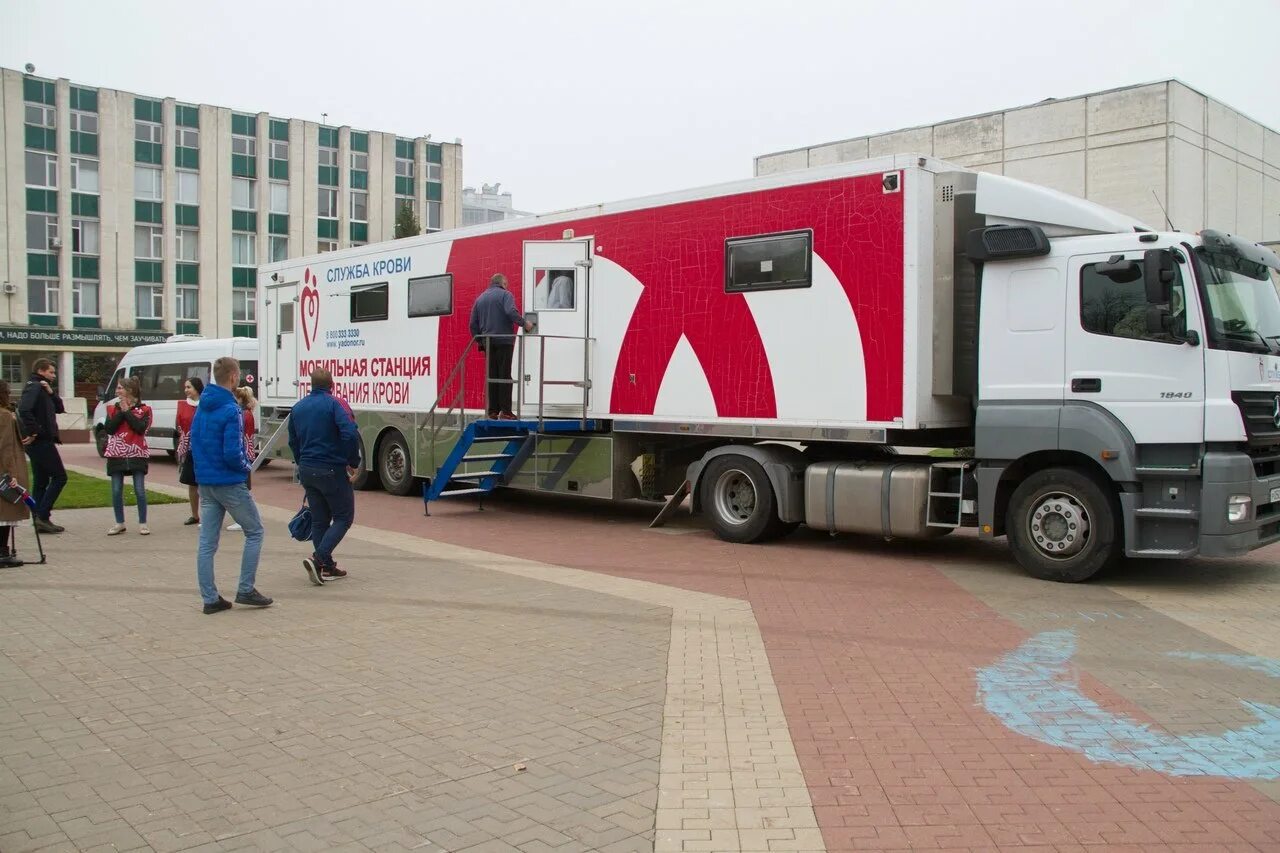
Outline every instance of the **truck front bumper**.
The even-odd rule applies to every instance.
[[[1280,540],[1280,475],[1258,476],[1251,458],[1245,453],[1221,452],[1215,451],[1205,454],[1202,465],[1202,492],[1199,549],[1202,556],[1217,557],[1238,556]],[[1246,518],[1237,522],[1228,521],[1229,500],[1234,496],[1251,497],[1251,506]]]

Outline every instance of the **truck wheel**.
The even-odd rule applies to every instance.
[[[411,459],[406,441],[398,431],[391,431],[380,443],[378,454],[378,477],[385,491],[392,495],[403,496],[411,494],[415,488]]]
[[[1062,582],[1080,582],[1088,579],[1111,563],[1118,555],[1120,547],[1118,502],[1096,479],[1082,471],[1062,468],[1045,470],[1032,475],[1019,485],[1011,499],[1006,527],[1011,548],[1019,564],[1035,578]]]
[[[364,449],[363,438],[359,438],[360,446],[359,463],[356,475],[352,482],[354,489],[363,491],[376,490],[381,486],[377,471],[368,466],[368,456]]]
[[[773,538],[785,532],[788,525],[778,520],[772,486],[762,467],[752,459],[736,455],[724,455],[713,459],[702,474],[700,486],[700,503],[717,537],[726,541],[740,543],[757,542]]]

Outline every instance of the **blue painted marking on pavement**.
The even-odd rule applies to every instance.
[[[1259,719],[1256,724],[1218,734],[1175,735],[1105,709],[1081,692],[1078,682],[1069,670],[1077,642],[1073,631],[1065,630],[1042,633],[1034,636],[990,666],[977,670],[978,694],[985,708],[1016,732],[1054,746],[1081,752],[1095,762],[1112,762],[1177,776],[1210,775],[1242,779],[1280,779],[1280,708],[1260,702],[1241,701]],[[1195,655],[1199,653],[1176,653],[1182,657],[1210,660],[1257,670],[1280,678],[1280,662],[1249,656]]]
[[[1169,656],[1199,661],[1211,661],[1238,668],[1258,671],[1275,678],[1280,678],[1280,660],[1276,660],[1252,655],[1220,654],[1213,654],[1193,652],[1168,652]]]

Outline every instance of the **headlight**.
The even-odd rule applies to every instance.
[[[1234,495],[1228,498],[1227,511],[1227,520],[1232,523],[1237,523],[1249,520],[1251,512],[1252,497],[1244,495]]]

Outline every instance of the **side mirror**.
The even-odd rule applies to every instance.
[[[1144,252],[1143,270],[1146,301],[1152,305],[1160,305],[1169,303],[1171,286],[1175,279],[1175,263],[1172,253],[1164,249],[1154,249]]]

